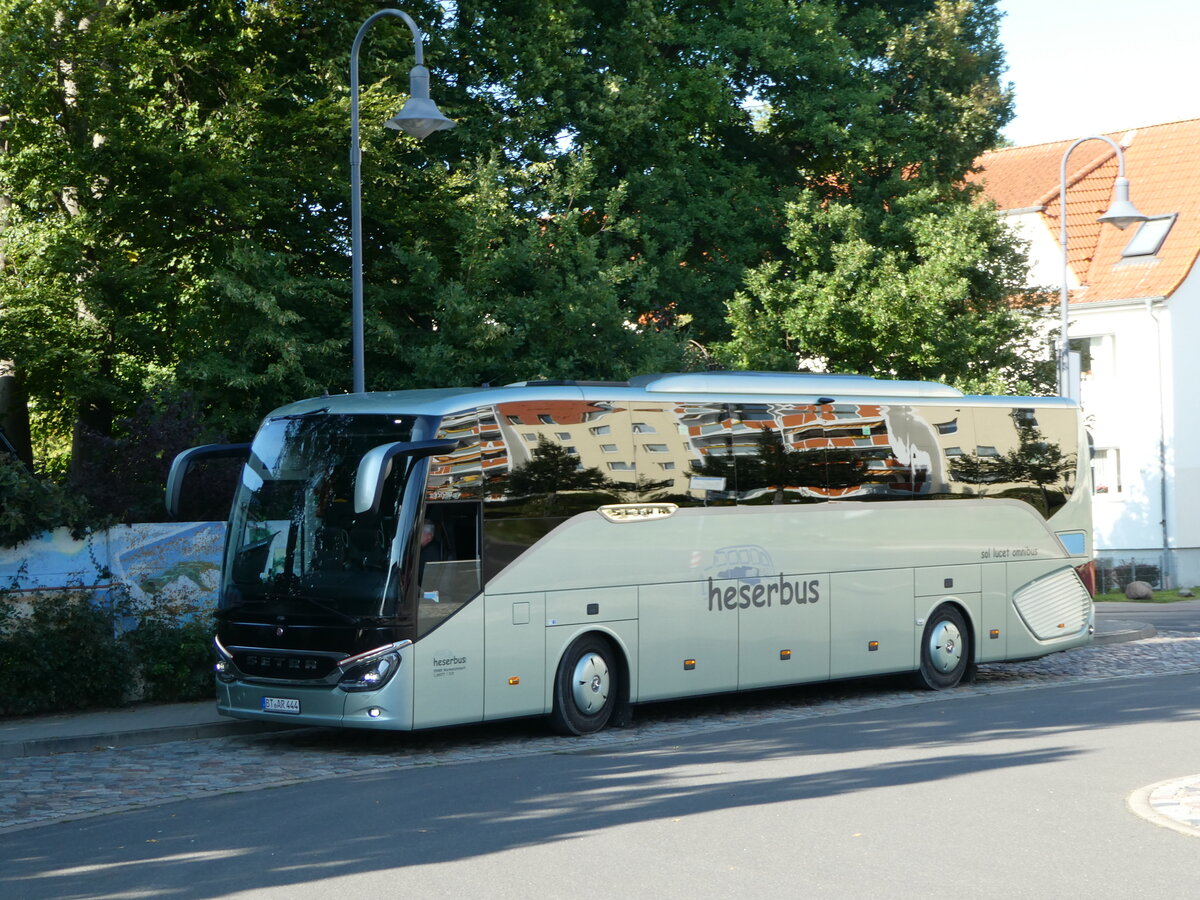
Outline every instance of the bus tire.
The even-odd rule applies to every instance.
[[[970,641],[965,619],[957,607],[945,603],[936,609],[925,626],[920,647],[920,667],[914,674],[914,679],[918,687],[933,690],[943,690],[955,687],[963,678],[970,664]]]
[[[551,725],[558,733],[568,735],[585,735],[601,730],[609,722],[618,699],[618,670],[614,653],[609,642],[599,635],[589,634],[580,637],[573,642],[561,659],[556,675]]]

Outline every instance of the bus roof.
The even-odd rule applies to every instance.
[[[268,418],[325,411],[341,414],[387,414],[444,415],[479,405],[536,400],[563,400],[626,401],[660,399],[665,401],[769,403],[786,402],[802,404],[867,401],[983,405],[1075,406],[1073,401],[1061,397],[972,396],[942,383],[883,379],[859,375],[733,371],[694,372],[639,375],[626,382],[569,381],[549,380],[522,382],[506,385],[329,395],[300,401],[273,411]]]

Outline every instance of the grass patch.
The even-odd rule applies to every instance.
[[[1129,600],[1122,591],[1099,593],[1094,597],[1095,602],[1138,602],[1150,604],[1167,604],[1195,598],[1183,597],[1179,596],[1179,589],[1165,590],[1155,589],[1153,598],[1149,600],[1133,601]],[[1200,589],[1192,588],[1194,595]]]

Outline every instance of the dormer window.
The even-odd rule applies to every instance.
[[[1155,256],[1160,248],[1176,219],[1178,214],[1171,214],[1160,216],[1154,216],[1141,223],[1121,253],[1123,259]]]

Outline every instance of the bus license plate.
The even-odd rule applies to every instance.
[[[262,710],[268,712],[290,714],[300,714],[301,710],[299,699],[262,697]]]

